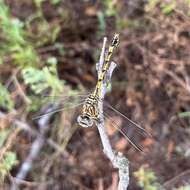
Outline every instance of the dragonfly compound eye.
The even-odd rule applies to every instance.
[[[93,120],[88,116],[84,115],[80,115],[77,117],[77,121],[80,126],[83,127],[88,128],[86,127],[91,127],[93,124]]]

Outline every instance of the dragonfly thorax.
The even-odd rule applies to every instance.
[[[78,116],[77,120],[79,125],[83,127],[91,127],[93,125],[94,121],[97,121],[98,119],[99,114],[98,109],[98,96],[97,96],[93,94],[91,94],[85,101],[83,105],[82,112],[82,114]]]

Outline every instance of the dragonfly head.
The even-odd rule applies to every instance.
[[[80,126],[87,128],[87,127],[91,127],[93,125],[93,121],[92,118],[91,118],[87,115],[80,115],[77,117],[77,121]]]

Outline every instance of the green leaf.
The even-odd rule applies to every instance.
[[[174,1],[168,4],[165,3],[161,4],[161,8],[163,13],[165,14],[169,14],[173,12],[172,11],[176,8],[176,2]]]
[[[54,42],[55,42],[55,41],[57,38],[61,30],[61,28],[58,24],[57,26],[53,28],[51,36],[51,41]]]
[[[16,154],[12,152],[6,152],[5,159],[4,160],[4,164],[7,170],[10,170],[16,163]]]
[[[188,111],[184,112],[178,113],[178,115],[181,119],[182,118],[190,117],[190,111]]]
[[[47,61],[52,65],[45,67],[41,70],[32,67],[24,68],[22,71],[22,73],[25,84],[28,84],[34,92],[35,94],[39,94],[46,90],[50,90],[52,93],[56,94],[60,94],[63,88],[63,81],[59,80],[58,75],[57,77],[56,63],[56,59],[52,57]]]
[[[41,4],[47,0],[34,0],[35,5],[39,8],[40,6],[41,8]]]
[[[2,130],[0,132],[0,146],[1,148],[4,143],[10,131],[6,129]]]
[[[50,57],[47,59],[47,63],[51,65],[51,64],[54,65],[52,64],[56,65],[57,63],[57,58],[55,57]]]
[[[112,86],[109,82],[108,85],[107,84],[106,89],[107,93],[111,92],[112,88]]]
[[[63,44],[59,43],[55,43],[54,47],[57,48],[60,55],[64,55],[64,53],[65,53]]]
[[[54,5],[56,5],[62,1],[60,0],[51,0],[51,3]]]
[[[24,23],[16,17],[12,17],[9,10],[8,6],[5,4],[3,0],[1,0],[0,3],[0,22],[1,40],[0,47],[1,53],[0,51],[1,60],[5,55],[5,57],[10,56],[12,59],[14,64],[18,64],[20,66],[32,65],[36,65],[39,61],[39,59],[33,47],[29,41],[27,41],[26,36],[26,32],[23,27]],[[1,61],[0,61],[1,64],[3,62]]]
[[[100,10],[97,15],[98,17],[99,25],[99,29],[100,33],[104,33],[106,28],[105,17],[104,15]]]
[[[154,173],[154,172],[149,169],[147,169],[142,166],[138,171],[134,172],[134,176],[138,179],[138,183],[140,187],[141,187],[145,190],[156,190],[160,189],[161,186],[158,182],[157,184],[157,179]]]
[[[16,163],[17,161],[16,154],[13,152],[6,152],[6,153],[3,160],[0,164],[0,174],[1,178],[3,178],[4,180],[5,177],[12,168]]]
[[[154,10],[155,6],[156,7],[160,0],[149,0],[145,8],[146,11],[148,12]]]
[[[25,41],[23,37],[24,34],[22,29],[24,24],[17,18],[13,18],[10,22],[10,26],[12,27],[9,33],[10,37],[10,41],[11,40],[15,39],[14,40],[16,43],[25,44]]]
[[[114,1],[107,0],[103,0],[103,1],[105,8],[105,16],[111,17],[109,16],[115,16],[117,12],[116,8],[115,3]]]
[[[32,46],[28,46],[24,48],[26,49],[20,48],[19,45],[17,51],[15,51],[12,55],[13,58],[16,64],[23,66],[23,67],[27,65],[27,66],[31,65],[29,66],[35,66],[39,61],[39,59],[37,55]]]
[[[3,64],[3,60],[1,56],[0,59],[0,65]]]
[[[6,86],[5,88],[0,82],[0,106],[1,106],[9,110],[10,110],[12,109],[14,105],[13,101],[12,101],[9,93],[7,89],[6,90]]]

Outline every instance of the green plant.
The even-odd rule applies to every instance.
[[[104,33],[105,33],[106,25],[106,18],[109,17],[113,16],[115,17],[117,12],[116,5],[114,1],[110,0],[103,0],[102,2],[104,6],[105,10],[103,11],[98,11],[98,15],[97,13],[99,24],[99,28],[98,35],[100,35]]]
[[[138,185],[145,190],[158,190],[160,189],[160,185],[157,181],[157,179],[154,173],[154,172],[149,169],[145,169],[145,167],[141,167],[138,171],[134,172],[134,176],[136,177],[138,181]]]
[[[151,11],[156,7],[160,0],[149,0],[145,7],[145,10],[149,12],[150,11]]]
[[[44,18],[43,13],[41,10],[41,9],[38,10],[26,20],[26,26],[28,30],[28,31],[32,31],[33,29],[33,27],[35,27],[36,33],[34,34],[33,32],[29,32],[29,35],[35,42],[35,47],[40,47],[44,45],[54,43],[58,36],[61,30],[61,28],[59,24],[58,23],[50,25],[48,21]]]
[[[97,15],[98,16],[99,26],[98,35],[100,35],[104,33],[105,33],[106,25],[105,16],[102,11],[99,11]]]
[[[36,7],[40,8],[42,3],[48,0],[34,0],[34,5],[35,3]],[[56,4],[60,3],[61,0],[49,0],[52,5],[58,5]]]
[[[160,7],[163,13],[166,14],[170,14],[175,10],[177,3],[176,5],[176,0],[171,0],[173,1],[167,2],[166,1],[161,3]]]
[[[177,190],[190,190],[190,185],[185,185],[187,186],[182,186],[176,189]]]
[[[3,0],[0,0],[0,23],[1,21],[0,27],[0,31],[1,31],[0,35],[1,39],[0,48],[1,63],[3,63],[3,58],[11,58],[12,62],[22,67],[26,65],[36,65],[39,61],[39,59],[31,43],[26,40],[26,34],[23,28],[24,27],[24,23],[19,20],[20,19],[14,17],[13,19],[10,14],[9,9],[6,5]]]
[[[155,11],[153,10],[157,7],[156,6],[160,7],[161,11],[165,14],[169,14],[173,12],[176,7],[176,0],[167,1],[155,0],[149,0],[146,6],[146,11]]]
[[[187,112],[182,112],[178,113],[178,115],[181,119],[182,118],[190,117],[190,111],[185,111]]]
[[[103,3],[105,7],[105,16],[109,16],[107,17],[111,16],[115,16],[117,12],[116,8],[116,4],[115,1],[111,0],[103,0]]]
[[[50,0],[50,1],[52,5],[56,5],[60,3],[62,1],[60,0]]]
[[[5,177],[16,163],[17,161],[16,154],[13,152],[7,151],[9,152],[6,152],[3,159],[0,164],[0,179],[3,180],[4,180]]]
[[[124,18],[124,19],[119,17],[118,15],[116,18],[116,28],[120,31],[124,29],[129,26],[129,23],[130,21]]]
[[[157,6],[158,7],[161,9],[161,12],[167,15],[171,14],[176,10],[178,9],[178,6],[177,6],[179,2],[176,0],[169,0],[171,1],[163,0],[165,1],[157,0],[149,0],[147,4],[146,5],[145,10],[149,12],[154,12],[154,10]],[[186,0],[180,3],[184,5],[184,7],[187,7],[187,10],[190,6],[190,0]],[[184,11],[183,10],[181,11],[188,15],[189,15],[190,11]]]
[[[1,130],[0,133],[0,146],[1,148],[4,143],[7,137],[10,132],[10,130],[4,129],[5,130]]]
[[[181,112],[177,114],[179,118],[190,118],[190,111],[184,111],[186,112]],[[188,126],[190,127],[189,124]]]
[[[0,83],[0,106],[1,106],[7,109],[7,110],[11,110],[12,109],[14,105],[13,101],[12,101],[9,93],[7,89]]]
[[[3,181],[5,177],[12,168],[16,163],[17,159],[16,161],[16,154],[14,152],[8,151],[6,151],[2,156],[2,152],[0,151],[1,154],[0,159],[1,159],[0,162],[0,180]],[[8,129],[1,129],[0,132],[0,148],[3,148],[3,146],[8,137],[8,135],[9,135],[11,131]]]
[[[34,0],[34,5],[35,3],[36,7],[40,8],[42,3],[48,0]]]
[[[57,73],[56,66],[57,61],[55,57],[50,57],[47,61],[48,66],[43,67],[42,70],[31,67],[27,67],[22,70],[22,73],[25,84],[29,85],[35,94],[39,94],[46,90],[49,90],[51,94],[59,94],[62,92],[63,86],[63,81],[59,80]]]
[[[62,55],[64,54],[64,50],[63,45],[55,42],[56,39],[60,31],[60,26],[57,24],[50,26],[44,17],[42,11],[40,7],[37,8],[37,11],[27,18],[26,17],[25,23],[16,18],[11,15],[8,7],[5,3],[4,0],[0,0],[0,37],[1,41],[0,46],[0,64],[9,64],[5,59],[10,61],[18,67],[21,72],[24,83],[30,87],[34,93],[38,95],[44,91],[48,92],[52,95],[56,95],[61,93],[63,88],[64,81],[59,80],[56,67],[57,63],[57,59],[54,57],[50,57],[45,60],[47,61],[41,60],[35,49],[35,48],[40,47],[48,43],[49,44],[53,43],[52,47],[58,50],[59,54]],[[5,87],[0,84],[0,106],[4,107],[10,111],[13,107],[13,102],[10,97],[9,93]],[[44,101],[41,99],[39,102],[39,96],[38,98],[32,95],[29,96],[26,91],[27,97],[32,99],[33,104],[28,105],[26,109],[28,110],[35,110],[39,108]],[[31,33],[33,25],[37,31],[35,35]],[[39,6],[44,0],[36,0],[35,2]],[[60,1],[52,1],[52,3],[57,3]]]

